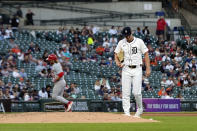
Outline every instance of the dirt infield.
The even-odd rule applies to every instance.
[[[158,122],[158,121],[146,119],[129,117],[121,114],[109,113],[105,113],[87,112],[44,112],[33,112],[29,113],[18,113],[4,114],[0,114],[0,123],[133,123],[144,122],[142,123],[149,122]]]
[[[179,112],[180,113],[175,112],[173,113],[146,113],[142,115],[145,116],[195,116],[196,118],[197,114],[197,113],[193,112],[195,113],[187,112],[186,113],[182,112],[181,113]]]

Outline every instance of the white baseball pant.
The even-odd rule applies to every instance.
[[[132,69],[127,66],[124,66],[122,70],[122,101],[124,113],[130,113],[130,101],[131,89],[131,85],[134,85],[132,86],[133,88],[132,92],[136,100],[136,102],[138,109],[141,108],[142,108],[142,96],[141,92],[142,82],[142,68],[141,66],[137,66],[137,67]]]

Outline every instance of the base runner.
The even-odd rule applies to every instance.
[[[71,111],[71,109],[73,102],[71,101],[66,100],[63,96],[63,94],[66,83],[64,79],[64,72],[63,72],[61,64],[58,62],[57,57],[55,54],[50,54],[47,59],[49,61],[52,66],[52,73],[54,85],[52,96],[52,98],[64,104],[65,110],[67,112]]]

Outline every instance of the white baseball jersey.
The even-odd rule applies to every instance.
[[[121,50],[122,49],[124,53],[124,64],[127,65],[138,65],[142,64],[142,54],[143,54],[148,51],[148,49],[144,43],[143,40],[142,40],[138,38],[134,37],[134,40],[132,42],[128,43],[125,37],[124,39],[123,39],[119,41],[119,42],[114,52],[117,53],[119,53]]]
[[[54,63],[52,67],[52,70],[55,76],[56,79],[59,73],[60,75],[61,71],[62,73],[63,71],[62,67],[60,63]],[[64,74],[60,79],[60,80],[64,80]]]

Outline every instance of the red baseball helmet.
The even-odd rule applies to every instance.
[[[47,59],[49,61],[53,60],[57,60],[57,56],[54,54],[50,54]]]

